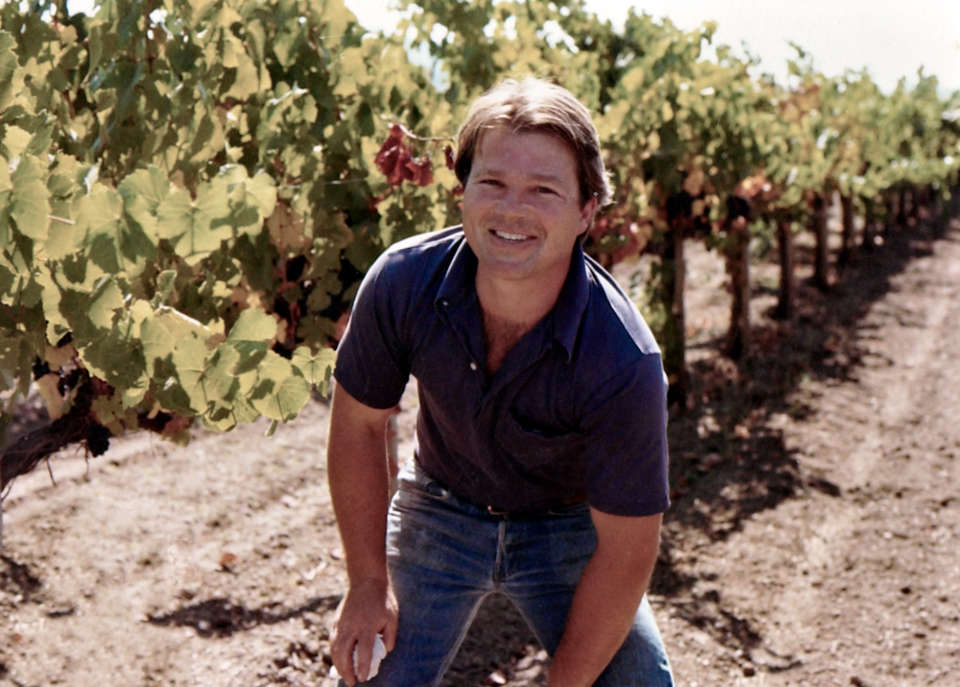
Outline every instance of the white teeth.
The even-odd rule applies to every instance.
[[[495,235],[503,239],[513,241],[522,241],[527,239],[527,237],[523,235],[514,234],[498,231],[494,231]]]

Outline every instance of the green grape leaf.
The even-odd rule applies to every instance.
[[[117,311],[124,306],[124,297],[122,291],[113,277],[105,277],[97,283],[94,290],[90,295],[86,310],[86,314],[93,326],[99,329],[111,329],[114,325],[114,318]]]
[[[335,350],[327,348],[322,349],[319,354],[313,355],[308,347],[300,346],[295,350],[291,360],[293,367],[311,384],[317,386],[322,394],[326,396],[336,357]]]
[[[165,174],[158,167],[151,166],[146,169],[137,170],[125,178],[118,186],[118,190],[123,200],[124,209],[128,216],[141,226],[148,236],[158,232],[157,221],[158,209],[166,198],[171,188],[170,183]]]
[[[116,388],[125,390],[135,387],[145,388],[146,380],[143,376],[145,367],[142,350],[138,342],[132,340],[119,330],[112,329],[93,340],[84,343],[78,342],[78,355],[91,374],[105,380]]]
[[[13,160],[18,158],[26,152],[32,138],[32,134],[18,126],[14,125],[8,125],[4,134],[2,144],[3,152],[8,159]]]
[[[225,432],[230,430],[237,426],[237,421],[236,416],[231,408],[223,406],[216,406],[211,410],[202,416],[202,420],[205,426],[216,431]]]
[[[249,401],[242,397],[238,397],[233,404],[232,411],[237,423],[249,423],[255,421],[260,415]]]
[[[77,219],[73,234],[74,242],[77,237],[85,235],[87,252],[91,260],[107,273],[115,274],[120,272],[120,258],[119,254],[121,235],[122,198],[116,190],[97,183],[88,194],[81,197],[77,205]],[[48,244],[48,252],[58,248]],[[73,251],[69,251],[64,255],[68,255]]]
[[[258,368],[258,382],[252,392],[250,399],[253,406],[260,414],[272,419],[286,421],[294,418],[310,398],[310,386],[304,378],[295,372],[291,362],[270,350]]]
[[[157,233],[160,238],[176,240],[186,233],[192,225],[193,204],[189,194],[186,190],[177,188],[171,191],[158,208],[157,227]]]
[[[234,370],[240,358],[240,354],[233,346],[221,345],[213,356],[210,366],[206,369],[204,377],[204,388],[207,398],[215,402],[230,402],[235,397],[240,385]]]
[[[171,240],[177,253],[191,265],[195,265],[212,252],[219,249],[222,241],[233,236],[229,220],[229,209],[226,183],[222,179],[199,186],[195,200],[185,189],[173,189],[159,205],[158,212],[157,232],[159,237]]]
[[[6,31],[0,31],[0,112],[6,110],[22,86],[22,77],[18,77],[18,63],[15,50],[17,41]]]
[[[187,336],[176,342],[171,357],[181,388],[188,398],[189,407],[193,414],[201,414],[207,409],[208,397],[205,387],[204,378],[209,352],[204,342],[194,336]]]
[[[140,338],[143,343],[144,353],[147,360],[163,359],[173,352],[177,342],[182,339],[191,338],[196,339],[205,343],[213,340],[219,332],[168,306],[162,305],[156,308],[154,316],[144,319],[140,326]]]
[[[49,194],[45,182],[45,171],[38,159],[28,155],[21,158],[11,176],[11,181],[13,187],[10,210],[10,215],[15,222],[20,233],[36,241],[44,241],[47,237],[51,211],[49,200]]]
[[[238,100],[244,100],[257,93],[263,88],[269,90],[270,84],[260,85],[260,72],[254,62],[244,53],[237,55],[234,80],[228,91],[223,96],[227,98],[234,98]]]
[[[233,344],[243,342],[272,342],[277,333],[277,320],[271,315],[253,308],[248,308],[242,312],[227,335],[227,342]]]
[[[158,360],[164,359],[173,352],[175,341],[167,328],[159,318],[150,318],[141,323],[140,337],[143,348],[143,352],[149,371],[153,374],[151,366]]]

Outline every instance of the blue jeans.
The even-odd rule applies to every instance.
[[[395,648],[382,662],[378,676],[367,684],[388,687],[422,687],[438,684],[454,657],[483,598],[497,591],[507,596],[526,620],[544,648],[553,656],[563,633],[568,611],[583,569],[596,545],[596,535],[586,503],[563,508],[543,518],[510,520],[489,515],[483,508],[462,501],[410,463],[399,476],[398,490],[392,502],[388,520],[387,553],[393,583],[399,606],[399,627]],[[594,685],[606,687],[665,687],[674,685],[669,663],[648,602],[644,597],[627,640]]]

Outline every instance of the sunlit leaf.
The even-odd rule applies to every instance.
[[[277,322],[274,317],[260,310],[249,308],[242,312],[227,335],[227,342],[231,343],[248,342],[268,342],[273,340],[277,332]]]
[[[307,347],[301,346],[295,350],[291,360],[292,365],[308,382],[319,387],[322,393],[326,393],[327,387],[330,380],[336,357],[334,350],[325,348],[321,350],[319,354],[313,355]]]
[[[310,386],[304,378],[294,372],[291,362],[270,351],[258,367],[259,380],[251,396],[252,405],[261,414],[269,418],[286,421],[296,416],[310,398]]]
[[[41,241],[47,237],[50,215],[49,193],[45,183],[45,171],[39,161],[31,156],[25,156],[19,160],[16,168],[10,176],[13,187],[10,208],[10,215],[15,222],[20,233],[34,240]]]

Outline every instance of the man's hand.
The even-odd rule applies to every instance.
[[[388,653],[393,649],[396,637],[398,615],[396,600],[389,582],[376,579],[365,579],[352,584],[339,608],[331,643],[331,656],[337,670],[349,687],[368,679],[375,634],[381,634]],[[357,651],[357,664],[355,669],[353,657],[355,646]]]

